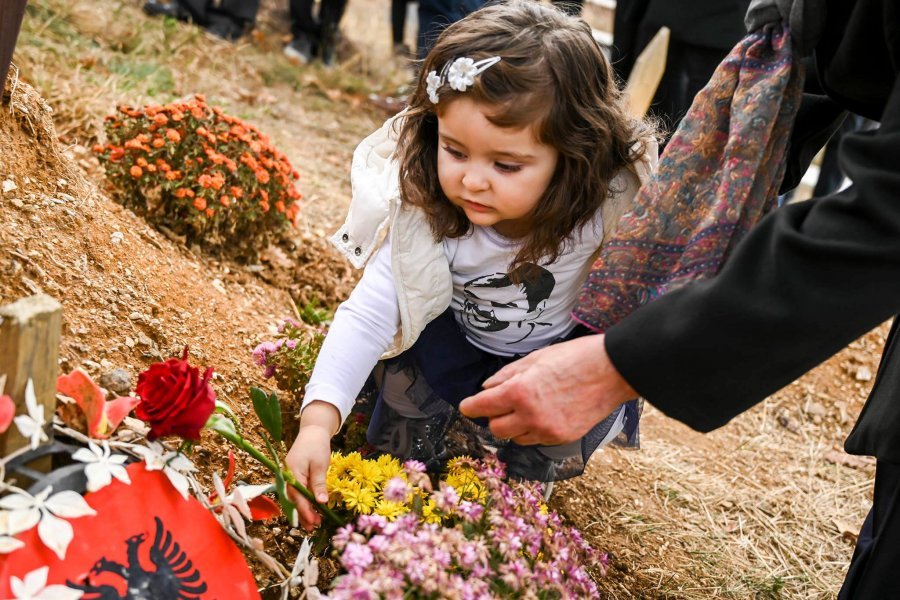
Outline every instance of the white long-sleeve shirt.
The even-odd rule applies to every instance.
[[[514,284],[507,273],[509,265],[521,246],[521,242],[503,237],[490,227],[473,227],[472,233],[460,238],[446,238],[443,243],[453,282],[452,309],[469,342],[485,351],[504,356],[524,354],[545,346],[568,333],[576,326],[570,315],[603,235],[601,214],[598,210],[594,218],[573,236],[559,259],[551,264],[532,265],[527,283]],[[400,323],[397,290],[391,267],[390,238],[387,238],[367,266],[362,277],[348,299],[338,308],[306,389],[303,408],[315,399],[328,402],[339,410],[343,423],[372,369],[393,340]]]

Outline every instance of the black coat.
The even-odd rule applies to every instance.
[[[685,44],[720,51],[723,58],[744,35],[744,18],[751,0],[618,0],[615,13],[613,45],[611,59],[617,74],[623,81],[627,79],[637,57],[653,36],[664,26],[670,28],[672,44]]]
[[[792,135],[790,176],[795,179],[835,125],[841,107],[882,123],[877,131],[847,135],[840,149],[840,165],[855,184],[840,193],[782,207],[761,221],[740,244],[716,278],[673,292],[642,308],[608,331],[605,345],[616,368],[639,393],[665,413],[703,432],[720,426],[845,347],[849,342],[900,312],[900,40],[900,3],[896,0],[828,0],[826,32],[816,50],[819,80],[829,98],[806,97]],[[888,342],[874,389],[847,443],[847,450],[900,464],[900,344],[895,326]]]

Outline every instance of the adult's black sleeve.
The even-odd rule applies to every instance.
[[[878,131],[847,135],[840,149],[841,167],[855,185],[834,195],[782,207],[762,220],[739,245],[715,279],[696,283],[671,293],[636,311],[607,332],[606,348],[616,368],[639,393],[665,413],[703,432],[720,426],[840,350],[854,339],[900,311],[900,80],[895,80]]]

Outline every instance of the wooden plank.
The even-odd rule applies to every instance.
[[[642,118],[649,108],[665,70],[670,31],[667,27],[662,27],[652,39],[638,57],[630,74],[624,91],[627,110],[633,117]]]
[[[5,85],[8,68],[12,58],[15,46],[25,11],[27,0],[0,0],[0,103],[2,103],[3,89]]]
[[[58,350],[61,332],[62,310],[61,304],[49,296],[41,294],[25,298],[0,308],[0,375],[6,375],[5,393],[11,396],[16,405],[16,415],[27,414],[24,397],[27,380],[32,380],[38,405],[44,407],[44,419],[49,424],[52,419],[56,404],[56,381],[58,374]],[[0,456],[6,456],[29,443],[13,424],[0,438]],[[48,436],[52,438],[52,430],[47,426]]]

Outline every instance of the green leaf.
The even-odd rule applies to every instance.
[[[274,392],[269,395],[269,402],[273,416],[274,424],[271,433],[276,442],[280,444],[282,441],[282,415],[280,407],[280,403],[277,394]]]
[[[214,412],[209,418],[205,426],[207,428],[221,434],[228,439],[233,439],[238,437],[234,422],[226,416]]]
[[[214,412],[222,414],[227,416],[231,419],[236,422],[237,420],[237,416],[230,407],[223,401],[219,399],[215,399],[215,410]]]
[[[253,387],[250,392],[251,398],[253,403],[254,409],[262,424],[277,444],[282,442],[282,429],[280,405],[276,394],[273,393],[267,396],[263,390]]]
[[[287,497],[286,484],[285,479],[279,469],[274,471],[275,479],[275,488],[282,511],[292,525],[296,527],[298,522],[298,518],[295,504]]]
[[[411,505],[411,510],[421,518],[423,514],[423,499],[421,495],[415,494],[413,497]]]

